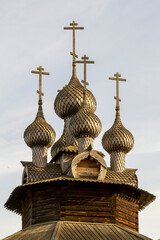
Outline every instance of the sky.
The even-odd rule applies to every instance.
[[[94,148],[101,151],[106,155],[105,160],[109,167],[109,156],[102,147],[101,140],[104,132],[112,126],[115,116],[115,102],[114,97],[116,90],[114,81],[107,80],[118,71],[127,82],[120,82],[120,96],[122,100],[120,104],[120,112],[123,125],[134,135],[135,145],[131,152],[126,155],[126,167],[138,169],[137,173],[139,182],[139,187],[156,195],[156,200],[139,214],[140,233],[156,240],[160,238],[160,225],[159,221],[160,211],[160,106],[160,33],[159,29],[160,19],[160,0],[154,0],[46,0],[1,0],[0,17],[0,86],[0,107],[1,111],[0,124],[0,239],[8,236],[21,229],[21,217],[6,210],[3,206],[13,189],[21,183],[23,169],[20,161],[31,161],[31,149],[24,143],[23,136],[25,128],[34,120],[37,110],[38,95],[36,92],[38,88],[38,77],[30,72],[41,65],[51,75],[43,77],[43,107],[46,120],[56,130],[56,141],[61,135],[64,121],[55,114],[53,104],[58,90],[70,81],[72,70],[72,58],[69,53],[72,49],[72,31],[64,31],[62,27],[66,27],[74,20],[85,29],[76,32],[76,52],[80,58],[85,54],[95,61],[94,65],[87,66],[87,80],[89,84],[88,88],[92,91],[97,101],[97,107],[96,114],[102,122],[102,131],[94,143]],[[79,80],[83,80],[83,68],[81,64],[76,67]],[[48,162],[51,158],[49,149],[48,154]]]

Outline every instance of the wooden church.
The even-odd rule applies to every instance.
[[[64,120],[64,128],[61,138],[54,143],[55,137],[55,131],[45,120],[42,107],[42,75],[50,75],[40,66],[37,70],[31,72],[39,75],[39,91],[38,111],[35,120],[27,127],[24,133],[24,137],[25,143],[32,149],[32,161],[22,162],[24,168],[22,180],[22,184],[14,189],[9,198],[5,204],[6,208],[22,216],[22,230],[4,239],[7,240],[113,240],[120,240],[124,239],[129,240],[146,240],[151,238],[141,235],[139,231],[138,212],[144,208],[154,200],[155,196],[139,188],[136,173],[136,169],[125,168],[125,156],[133,147],[134,143],[134,139],[130,131],[125,128],[121,121],[120,114],[119,81],[127,81],[118,73],[108,79],[116,81],[116,111],[115,120],[112,127],[104,133],[102,140],[103,148],[110,154],[110,166],[107,166],[102,152],[93,149],[93,141],[101,133],[101,122],[95,114],[96,106],[96,100],[93,94],[87,89],[86,72],[86,65],[94,63],[85,54],[81,60],[76,60],[77,56],[75,50],[75,30],[84,29],[73,21],[70,26],[65,28],[73,31],[73,51],[71,54],[73,57],[73,73],[70,82],[59,91],[54,102],[54,108],[57,115]],[[84,79],[81,85],[76,73],[76,64],[81,63],[84,65]],[[47,163],[47,151],[50,146],[52,159]]]

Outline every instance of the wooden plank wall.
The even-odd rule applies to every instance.
[[[80,178],[97,179],[100,172],[100,165],[97,160],[90,160],[90,158],[86,158],[88,159],[83,160],[77,165],[77,169],[78,175]]]
[[[28,190],[25,195],[24,198],[24,200],[22,202],[22,228],[25,228],[31,225],[32,223],[32,195],[31,191]]]
[[[138,201],[133,200],[132,202],[130,198],[127,199],[126,196],[117,196],[116,201],[116,223],[124,227],[126,227],[133,230],[138,231]]]
[[[90,222],[103,223],[116,223],[128,228],[134,230],[138,231],[138,200],[130,197],[125,194],[118,194],[120,189],[116,189],[113,185],[107,186],[99,183],[95,184],[91,183],[64,182],[56,182],[56,184],[51,183],[42,185],[42,184],[32,186],[32,193],[28,191],[24,200],[22,204],[23,214],[22,220],[24,228],[32,224],[41,223],[51,221],[61,220],[68,221]]]
[[[61,204],[60,209],[60,219],[62,220],[69,221],[90,222],[101,222],[105,223],[109,222],[112,223],[115,221],[114,210],[114,195],[110,192],[105,193],[104,189],[100,189],[93,187],[91,184],[86,187],[81,187],[77,188],[75,187],[74,189],[70,188],[66,189],[65,194],[66,195],[62,195],[60,200]]]
[[[50,221],[59,220],[60,218],[59,203],[57,200],[56,193],[57,189],[53,186],[49,185],[50,187],[43,188],[40,186],[39,185],[33,193],[33,208],[32,212],[33,224],[45,222]]]

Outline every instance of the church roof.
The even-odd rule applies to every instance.
[[[22,162],[23,166],[27,167],[28,181],[28,183],[36,182],[40,182],[44,180],[49,181],[55,180],[53,179],[56,178],[62,177],[62,179],[70,179],[75,180],[73,177],[69,176],[69,178],[63,174],[61,169],[60,164],[58,164],[48,163],[46,167],[44,168],[39,168],[35,166],[32,162]],[[108,183],[123,184],[129,185],[134,187],[138,187],[138,182],[136,174],[135,175],[136,169],[126,169],[122,172],[117,172],[113,171],[109,168],[107,168],[107,172],[104,180],[100,182]],[[92,179],[85,179],[85,181],[89,181]],[[81,181],[81,179],[78,180]]]
[[[147,240],[151,239],[142,235],[137,232],[130,230],[115,224],[99,223],[94,223],[63,221],[59,221],[57,222],[52,222],[43,224],[39,224],[33,225],[18,232],[4,239],[5,240],[26,240],[30,239],[35,240],[82,240],[114,240],[125,240],[129,240],[127,239],[134,240]]]
[[[139,196],[139,210],[145,209],[144,208],[149,204],[155,200],[155,196],[141,189],[137,188],[137,186],[130,185],[129,186],[128,181],[126,176],[128,176],[128,179],[134,176],[137,178],[133,170],[134,169],[127,169],[122,173],[117,173],[108,169],[105,179],[102,181],[95,180],[93,179],[73,178],[65,176],[53,177],[55,178],[50,179],[42,180],[21,185],[15,188],[11,194],[9,198],[5,204],[5,208],[6,208],[18,214],[21,214],[21,205],[20,200],[26,191],[26,189],[30,188],[35,185],[40,184],[44,184],[51,183],[68,181],[69,182],[80,182],[84,184],[88,183],[97,184],[112,184],[114,188],[114,186],[120,187],[126,189],[128,189],[128,191],[132,191],[134,190]],[[109,179],[109,175],[112,177],[110,178]],[[107,177],[108,172],[109,174],[108,176]]]
[[[58,164],[48,163],[45,168],[38,167],[31,162],[24,162],[22,161],[23,166],[26,167],[27,167],[27,180],[28,182],[32,182],[41,181],[46,179],[50,179],[54,177],[58,177],[62,175],[62,171],[60,165]]]

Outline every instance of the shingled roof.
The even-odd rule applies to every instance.
[[[5,240],[26,240],[30,239],[35,240],[83,240],[118,240],[151,240],[151,239],[142,235],[137,232],[130,230],[115,224],[99,223],[92,223],[64,221],[59,221],[57,222],[49,222],[51,223],[33,225],[18,232],[4,239]]]
[[[58,177],[62,175],[62,171],[60,165],[58,164],[48,163],[45,168],[35,166],[33,163],[34,162],[21,162],[25,168],[24,171],[26,171],[27,175],[27,183],[32,182],[41,181],[46,179],[50,179],[56,177]]]
[[[42,181],[44,180],[51,179],[63,176],[64,177],[66,177],[62,172],[60,165],[61,164],[58,164],[48,163],[46,167],[44,168],[39,168],[35,166],[32,162],[22,162],[23,166],[26,167],[27,175],[28,180],[27,183]],[[106,176],[103,182],[107,183],[111,183],[126,184],[134,187],[138,187],[138,180],[136,174],[135,175],[136,169],[126,169],[122,172],[117,172],[113,171],[109,168],[107,168]],[[67,176],[71,177],[70,175],[67,174]]]

